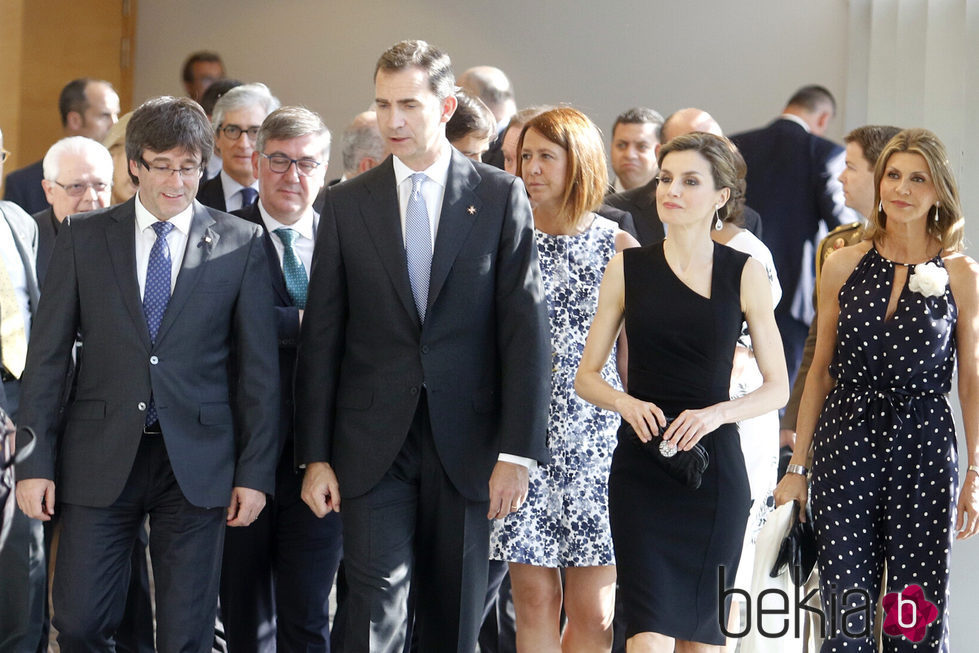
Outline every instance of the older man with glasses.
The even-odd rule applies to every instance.
[[[217,176],[201,184],[197,199],[206,206],[223,211],[235,211],[252,205],[258,196],[259,184],[253,169],[252,158],[260,126],[265,118],[279,106],[279,102],[264,84],[254,83],[235,87],[223,95],[214,106],[212,122],[215,132],[215,153],[222,159],[222,170]]]

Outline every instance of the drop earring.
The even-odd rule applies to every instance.
[[[719,216],[718,209],[719,209],[718,205],[715,205],[715,222],[714,229],[718,231],[723,230],[723,224]]]
[[[939,221],[939,212],[940,202],[936,202],[934,206],[935,209],[934,214],[933,220],[936,225]]]

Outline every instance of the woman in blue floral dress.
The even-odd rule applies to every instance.
[[[815,445],[812,474],[812,506],[823,604],[829,629],[821,651],[877,652],[872,616],[883,587],[884,651],[948,651],[948,582],[950,553],[954,536],[965,539],[979,530],[979,265],[961,253],[964,222],[947,154],[936,136],[923,128],[898,132],[881,153],[875,171],[876,210],[871,213],[865,242],[837,251],[827,259],[822,274],[816,348],[799,412],[796,447],[788,472],[775,491],[776,502],[807,501],[806,462],[811,443]],[[947,397],[956,363],[969,467],[957,499],[958,469],[954,425]]]
[[[597,303],[599,286],[607,263],[620,249],[639,245],[631,236],[617,229],[614,223],[594,213],[607,189],[606,161],[600,133],[588,118],[572,108],[555,108],[536,117],[525,125],[518,147],[518,173],[526,184],[534,211],[538,252],[548,306],[553,360],[548,428],[551,463],[531,470],[528,498],[523,506],[504,520],[494,522],[491,538],[491,558],[509,561],[516,618],[518,651],[551,652],[568,651],[610,650],[616,574],[608,519],[607,480],[620,417],[613,412],[601,410],[580,399],[573,390],[574,378]],[[621,387],[614,353],[606,363],[602,374],[612,384]],[[562,637],[560,623],[562,604],[568,618]]]

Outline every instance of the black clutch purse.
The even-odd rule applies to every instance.
[[[812,520],[811,511],[807,503],[806,522],[799,522],[799,506],[798,501],[794,501],[793,517],[794,521],[792,527],[782,542],[774,564],[770,572],[770,577],[774,578],[780,575],[784,567],[788,566],[790,577],[795,586],[800,587],[806,583],[816,563],[817,551],[817,545]]]
[[[664,441],[662,435],[676,418],[668,416],[666,426],[658,428],[660,435],[652,435],[651,441],[645,442],[640,439],[631,425],[623,419],[620,429],[620,440],[622,435],[626,435],[637,444],[641,450],[651,457],[673,478],[684,485],[692,489],[698,489],[701,484],[703,474],[709,463],[709,454],[703,446],[698,443],[691,449],[687,451],[678,450],[675,445]]]

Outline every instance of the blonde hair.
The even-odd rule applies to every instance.
[[[896,153],[906,152],[923,156],[939,200],[937,222],[930,210],[927,221],[927,233],[938,241],[945,252],[957,252],[963,250],[964,218],[962,214],[957,185],[944,145],[933,132],[922,128],[911,128],[900,131],[888,142],[876,163],[874,175],[875,197],[875,207],[868,219],[868,225],[864,238],[882,240],[886,235],[886,213],[881,209],[880,184],[891,156]]]

